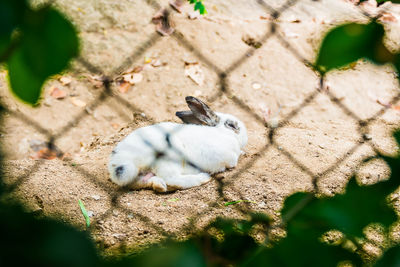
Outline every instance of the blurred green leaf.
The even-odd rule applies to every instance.
[[[305,266],[329,266],[336,267],[341,261],[350,261],[357,266],[361,265],[361,260],[357,255],[339,246],[332,246],[321,242],[317,239],[310,237],[307,231],[299,232],[295,235],[288,231],[288,236],[276,244],[271,248],[261,248],[248,258],[248,260],[240,266],[286,266],[290,267]]]
[[[339,68],[351,63],[361,58],[365,58],[379,64],[393,61],[393,55],[386,48],[383,43],[384,29],[382,25],[375,22],[372,22],[368,24],[362,24],[352,23],[343,25],[335,28],[328,33],[325,37],[320,48],[315,66],[323,73],[335,68]]]
[[[14,30],[20,25],[26,11],[27,5],[25,0],[1,0],[0,3],[0,62],[6,59],[6,57],[4,54],[9,47],[10,46],[11,36]]]
[[[31,214],[26,213],[19,205],[6,205],[0,202],[0,234],[1,238],[0,247],[0,266],[80,266],[84,267],[95,266],[99,266],[99,258],[95,247],[88,234],[78,231],[71,226],[49,219],[40,219],[36,218]]]
[[[211,258],[215,258],[220,260],[219,265],[223,265],[241,262],[251,255],[255,249],[259,246],[250,234],[254,225],[259,224],[266,226],[270,225],[271,220],[267,215],[259,213],[252,213],[250,220],[227,219],[219,217],[212,223],[208,226],[219,230],[222,235],[222,240],[215,237],[216,236],[203,235],[199,243],[210,244],[205,248],[207,256],[211,254]]]
[[[400,245],[398,245],[396,246],[391,248],[385,252],[384,253],[382,257],[376,262],[374,266],[377,267],[383,267],[396,266],[400,266]]]
[[[391,179],[368,186],[359,186],[356,181],[355,177],[351,178],[346,188],[345,194],[340,194],[330,198],[323,198],[319,199],[308,193],[297,193],[291,196],[285,201],[285,205],[282,214],[283,218],[300,202],[306,199],[310,199],[308,203],[292,218],[288,227],[292,231],[296,231],[301,232],[307,230],[312,235],[317,238],[327,231],[334,229],[341,231],[347,235],[361,237],[362,233],[364,227],[371,223],[381,223],[387,227],[397,219],[396,213],[388,205],[386,199],[387,195],[394,191],[400,184],[400,178],[391,176]]]
[[[24,22],[20,28],[22,34],[20,44],[9,58],[8,62],[9,78],[13,93],[22,100],[33,105],[37,103],[40,97],[42,85],[48,77],[60,72],[66,68],[71,58],[78,55],[78,39],[76,31],[72,24],[59,12],[49,7],[46,7],[39,10],[29,12],[29,15],[24,18]]]
[[[90,218],[82,201],[80,200],[78,200],[78,203],[80,207],[82,213],[84,217],[86,222],[86,226],[89,227],[90,225]]]
[[[182,242],[172,241],[168,241],[156,247],[151,248],[138,255],[132,256],[127,256],[120,259],[108,259],[103,266],[132,266],[155,267],[163,266],[168,267],[187,267],[185,266],[198,267],[207,266],[205,259],[201,251],[192,240]]]
[[[296,193],[285,200],[285,204],[282,213],[283,221],[290,219],[287,230],[293,233],[307,231],[309,235],[317,238],[327,231],[334,229],[338,230],[349,236],[361,237],[364,227],[371,223],[380,223],[386,226],[390,226],[397,218],[396,214],[392,208],[387,204],[387,196],[398,188],[400,184],[400,161],[399,157],[388,157],[380,154],[379,157],[385,160],[391,169],[391,177],[387,180],[379,182],[373,185],[365,186],[359,186],[356,181],[356,177],[352,177],[348,183],[345,194],[339,194],[331,198],[317,198],[309,193]],[[400,130],[394,133],[396,140],[400,145]],[[292,213],[293,210],[297,212]]]

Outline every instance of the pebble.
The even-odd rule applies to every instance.
[[[262,202],[257,205],[261,208],[262,208],[266,207],[266,203],[264,202]]]
[[[87,213],[89,217],[93,217],[94,216],[94,212],[89,210],[88,212],[87,210]]]
[[[371,140],[372,138],[373,137],[369,134],[365,134],[364,137],[366,140]]]
[[[100,200],[100,196],[98,195],[95,195],[91,196],[94,200]]]
[[[252,84],[253,89],[257,90],[261,88],[261,84],[256,82]]]

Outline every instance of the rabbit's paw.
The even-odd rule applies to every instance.
[[[155,176],[151,178],[152,187],[154,191],[159,192],[166,192],[167,190],[167,186],[164,180],[158,177]]]
[[[230,169],[236,167],[236,166],[238,162],[238,155],[234,153],[232,153],[226,163],[226,168]]]
[[[201,173],[198,175],[200,184],[204,184],[210,181],[211,177],[208,173]]]

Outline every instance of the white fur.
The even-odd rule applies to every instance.
[[[247,143],[247,130],[243,123],[231,114],[216,113],[220,119],[219,124],[213,127],[201,125],[165,122],[141,128],[135,130],[119,143],[113,151],[108,166],[112,181],[121,186],[130,184],[135,188],[151,188],[160,192],[177,189],[184,189],[204,184],[211,179],[210,174],[221,172],[228,168],[236,167],[242,149]],[[223,125],[227,119],[237,122],[240,129],[238,134]],[[170,142],[170,148],[166,138],[168,134]],[[119,176],[115,171],[122,166],[119,170]],[[145,175],[151,172],[154,176]]]

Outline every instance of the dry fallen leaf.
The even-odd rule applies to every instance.
[[[263,20],[270,20],[273,18],[269,15],[265,15],[267,16],[260,16],[260,19]]]
[[[69,77],[64,76],[59,79],[59,80],[62,84],[63,85],[65,86],[71,83],[72,79]]]
[[[129,82],[125,82],[125,81],[121,83],[118,89],[119,91],[119,92],[123,93],[127,93],[129,91],[130,87],[131,86]]]
[[[190,64],[186,63],[185,70],[185,74],[186,76],[191,78],[194,82],[201,86],[203,85],[205,77],[203,72],[201,69],[199,64],[197,63],[193,64],[193,63]]]
[[[47,148],[43,148],[45,149],[42,149],[32,155],[31,156],[32,159],[42,159],[51,160],[57,158],[57,156],[56,152]]]
[[[161,21],[164,16],[165,12],[166,14],[166,10],[167,9],[163,8],[158,11],[157,12],[152,18],[152,22],[155,24],[157,24]]]
[[[363,8],[366,12],[373,16],[376,15],[377,15],[378,11],[377,1],[375,0],[368,0],[359,4],[359,6]]]
[[[271,109],[264,105],[261,105],[259,106],[261,111],[262,117],[266,123],[267,122],[270,120],[270,117],[272,113]]]
[[[359,0],[346,0],[349,2],[355,4],[357,4],[361,1]]]
[[[75,98],[71,98],[71,103],[76,106],[79,107],[84,107],[86,106],[86,102],[83,101],[79,99]]]
[[[59,87],[52,86],[50,89],[50,96],[51,96],[56,99],[62,99],[66,97],[67,95],[67,94],[64,90],[57,88]]]
[[[133,68],[132,72],[137,73],[141,72],[143,70],[143,66],[137,66]]]
[[[54,145],[49,146],[49,143],[43,141],[37,140],[31,140],[29,141],[31,149],[35,152],[31,156],[30,154],[30,158],[35,159],[45,159],[49,160],[53,159],[58,158],[62,159],[64,156],[60,149],[59,149]]]
[[[397,22],[397,19],[394,15],[390,13],[385,12],[383,13],[382,13],[378,20],[382,22]]]
[[[289,31],[291,30],[285,29],[287,30],[283,30],[285,31],[283,32],[286,37],[291,38],[298,38],[299,36],[299,34],[294,32]]]
[[[394,105],[390,103],[385,103],[381,101],[379,99],[375,101],[377,102],[377,103],[387,108],[394,109],[392,110],[400,111],[400,105]]]
[[[99,88],[103,86],[103,78],[99,75],[87,75],[87,77],[94,87]]]
[[[138,83],[142,81],[143,77],[144,76],[140,73],[129,73],[131,74],[127,74],[123,75],[123,77],[124,81],[129,83],[133,85]]]
[[[159,33],[164,36],[168,36],[172,34],[174,31],[174,27],[173,29],[170,25],[166,25],[161,22],[159,22],[156,26],[156,31]]]
[[[157,60],[153,60],[151,63],[152,66],[155,67],[159,67],[163,64],[162,63],[160,60],[156,59]]]
[[[171,0],[170,2],[169,0],[169,5],[174,8],[177,12],[182,13],[183,9],[183,2],[180,0]]]

